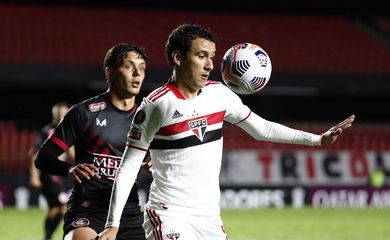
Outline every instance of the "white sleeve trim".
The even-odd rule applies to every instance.
[[[110,204],[106,223],[106,227],[119,227],[120,223],[121,216],[125,205],[135,181],[137,176],[144,157],[146,155],[146,151],[128,146],[125,149],[121,162],[113,187],[111,195]]]
[[[237,125],[257,140],[262,141],[267,141],[279,143],[296,144],[302,145],[317,146],[321,146],[321,135],[319,135],[299,130],[293,129],[283,125],[274,122],[268,121],[262,118],[253,112],[245,120],[237,124]]]

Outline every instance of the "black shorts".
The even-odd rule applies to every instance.
[[[108,211],[107,207],[103,207],[99,204],[96,204],[92,201],[82,201],[78,200],[78,205],[75,204],[76,200],[69,200],[72,205],[71,209],[66,212],[64,219],[64,236],[69,232],[76,228],[81,227],[88,227],[92,229],[97,233],[102,232],[105,228],[106,220]],[[146,240],[144,230],[142,226],[144,218],[143,217],[143,213],[139,210],[133,210],[129,211],[125,209],[122,215],[121,221],[119,229],[116,240]]]
[[[54,176],[46,174],[42,174],[40,178],[40,179],[42,183],[41,192],[42,194],[45,198],[50,208],[55,207],[57,207],[63,205],[68,201],[68,197],[65,186],[63,177],[59,176]]]

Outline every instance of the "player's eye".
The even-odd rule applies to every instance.
[[[125,64],[124,67],[126,70],[131,70],[135,67],[133,65],[129,64]]]
[[[144,72],[146,70],[146,66],[145,65],[141,65],[139,68],[140,70]]]

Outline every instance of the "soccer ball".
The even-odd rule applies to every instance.
[[[255,44],[249,43],[242,43],[234,46],[227,50],[222,60],[221,71],[222,78],[225,83],[230,89],[239,94],[252,94],[259,91],[265,87],[269,80],[272,72],[272,67],[270,58],[264,49]]]

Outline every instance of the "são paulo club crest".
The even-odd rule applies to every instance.
[[[202,119],[193,120],[188,122],[189,127],[195,134],[199,139],[199,140],[203,142],[203,139],[206,132],[207,124],[207,119],[205,118],[200,118]]]

